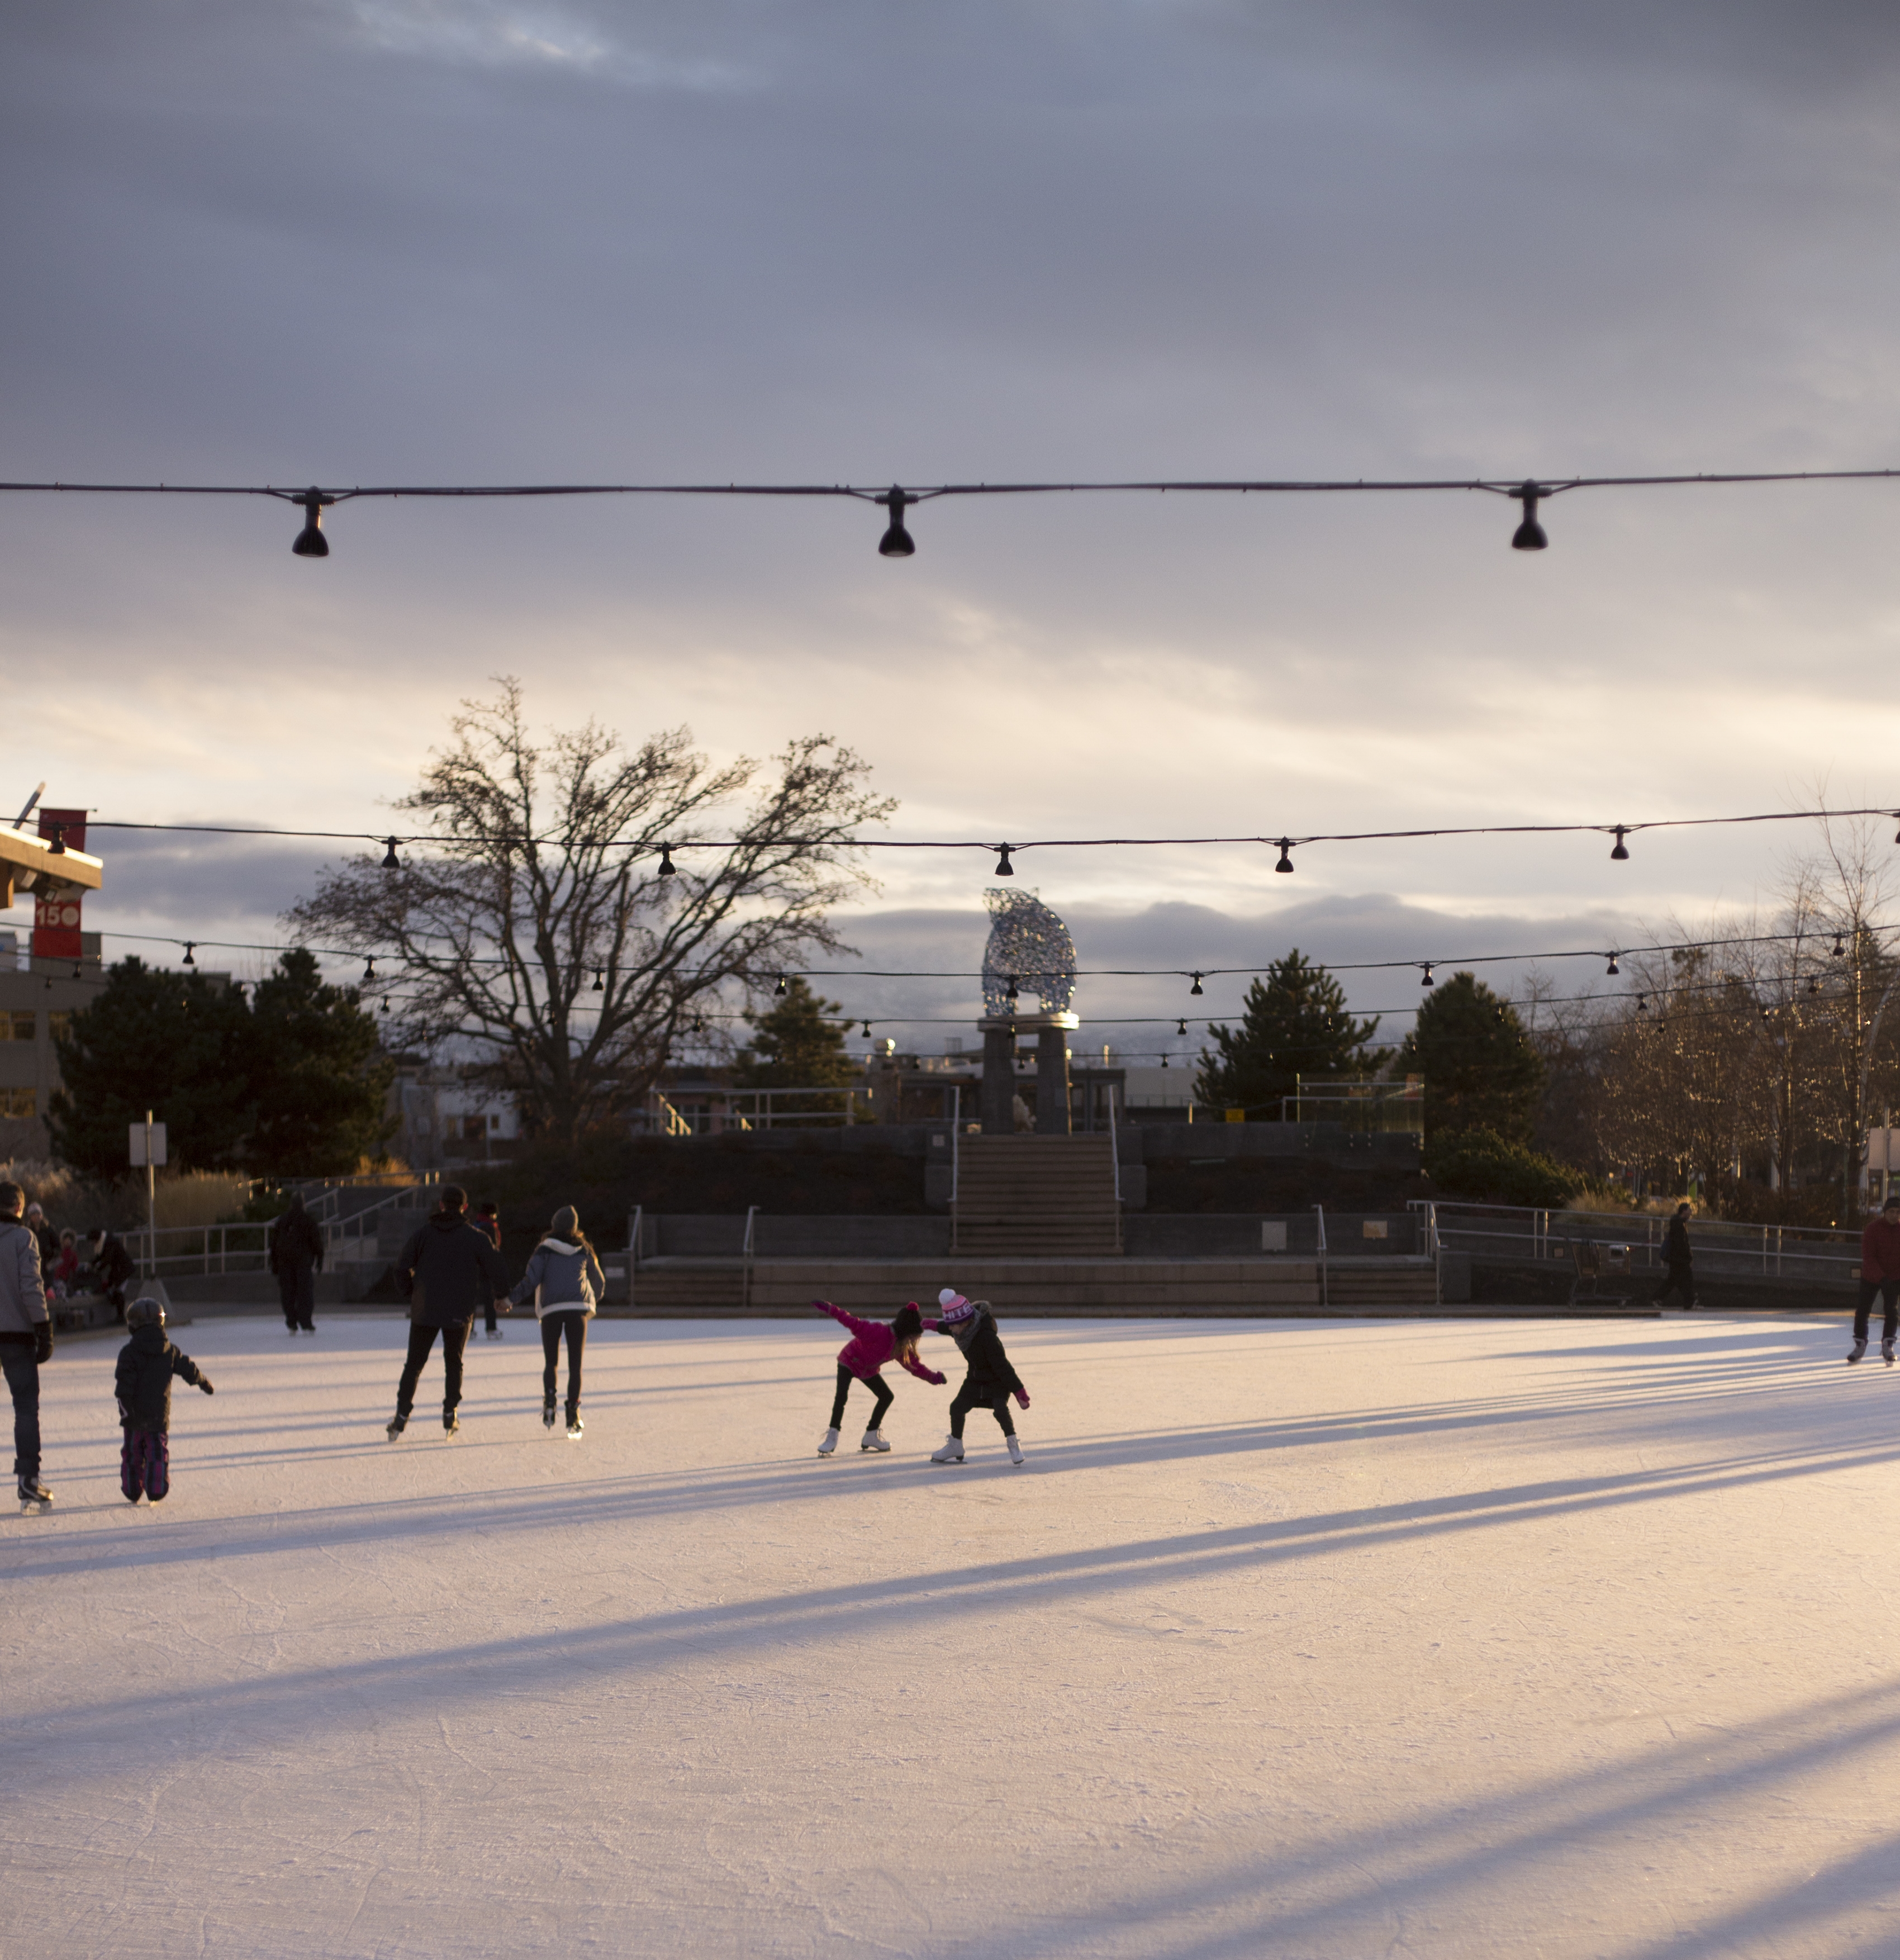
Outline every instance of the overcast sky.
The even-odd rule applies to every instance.
[[[0,11],[0,477],[176,482],[860,481],[1168,476],[1485,476],[1900,464],[1900,8],[1870,4],[1244,4],[1201,0],[524,5],[503,0],[14,1]],[[119,818],[379,829],[461,698],[512,672],[549,726],[596,715],[631,736],[683,722],[720,759],[822,728],[864,753],[905,835],[1275,834],[1495,822],[1635,821],[1838,803],[1899,803],[1900,485],[1578,492],[1547,507],[1549,552],[1512,553],[1515,506],[1488,496],[957,500],[915,513],[915,558],[880,560],[880,513],[851,503],[355,504],[331,514],[328,561],[292,558],[296,513],[266,501],[0,498],[0,585],[13,786]],[[1083,965],[1264,963],[1297,940],[1318,958],[1427,957],[1596,942],[1763,897],[1794,838],[1749,830],[1649,833],[1619,866],[1601,838],[1312,847],[1279,879],[1269,850],[1030,853],[1017,870],[1076,929]],[[107,885],[88,925],[265,940],[322,861],[316,846],[144,848],[101,832]],[[975,967],[988,861],[893,853],[856,943]],[[837,983],[853,1011],[961,1012],[975,991]],[[1077,991],[1084,1015],[1173,1010],[1179,988],[1097,982]],[[1396,1005],[1417,990],[1407,977],[1354,984],[1361,1006]]]

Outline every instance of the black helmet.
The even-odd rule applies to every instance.
[[[141,1297],[129,1303],[126,1309],[125,1324],[129,1331],[134,1331],[148,1324],[162,1327],[165,1325],[166,1316],[164,1303],[148,1296]]]

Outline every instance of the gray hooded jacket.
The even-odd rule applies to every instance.
[[[531,1255],[522,1280],[509,1296],[517,1306],[533,1297],[537,1320],[549,1312],[578,1311],[591,1316],[604,1292],[604,1275],[591,1246],[575,1246],[549,1236],[542,1241]]]
[[[49,1319],[40,1266],[40,1249],[34,1234],[18,1220],[0,1221],[0,1335],[30,1335],[37,1326]]]

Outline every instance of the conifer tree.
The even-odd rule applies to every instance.
[[[1213,1026],[1208,1031],[1214,1050],[1201,1052],[1195,1092],[1197,1101],[1219,1108],[1244,1108],[1250,1120],[1278,1121],[1282,1098],[1292,1096],[1301,1082],[1349,1080],[1367,1074],[1370,1063],[1366,1047],[1378,1026],[1376,1019],[1358,1020],[1346,1012],[1343,988],[1322,966],[1309,963],[1296,948],[1249,985],[1240,1026]]]

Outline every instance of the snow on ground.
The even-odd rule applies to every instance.
[[[532,1326],[473,1346],[463,1434],[441,1437],[433,1361],[409,1439],[386,1443],[403,1325],[334,1316],[294,1345],[273,1320],[205,1321],[178,1333],[219,1393],[175,1392],[170,1500],[135,1512],[117,1495],[110,1341],[72,1341],[44,1373],[51,1515],[0,1520],[0,1831],[4,1955],[1241,1956],[1811,1955],[1900,1952],[1900,1688],[1893,1634],[1898,1370],[1844,1368],[1837,1324],[1699,1316],[1618,1322],[1014,1322],[1004,1332],[1034,1396],[1020,1470],[979,1414],[964,1468],[931,1467],[948,1395],[899,1376],[890,1457],[816,1459],[840,1335],[830,1324],[597,1325],[581,1443],[542,1430]]]

